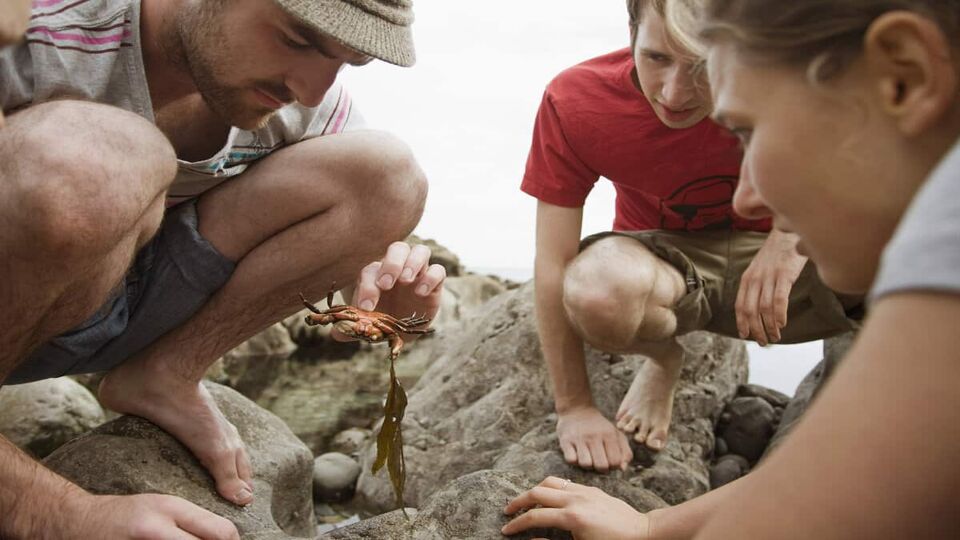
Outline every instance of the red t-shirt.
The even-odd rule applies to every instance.
[[[742,153],[734,136],[707,118],[688,129],[672,129],[661,123],[645,97],[633,82],[634,60],[628,48],[586,61],[564,71],[548,85],[535,124],[532,144],[521,189],[542,201],[563,207],[581,207],[593,186],[601,176],[612,181],[617,194],[614,230],[687,230],[728,229],[769,231],[770,220],[745,220],[734,213],[731,203],[738,179]]]

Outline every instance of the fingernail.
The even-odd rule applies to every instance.
[[[361,302],[360,307],[363,310],[368,311],[372,311],[375,307],[373,302],[370,300],[365,300]]]
[[[400,279],[404,281],[408,281],[412,279],[413,275],[413,271],[409,268],[405,268],[402,272]]]
[[[388,274],[385,274],[379,278],[378,283],[381,288],[386,289],[390,289],[393,284],[393,280],[392,276]]]
[[[417,294],[424,296],[428,294],[429,290],[429,286],[425,284],[421,284],[417,289]]]

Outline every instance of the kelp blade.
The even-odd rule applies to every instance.
[[[386,464],[395,495],[396,505],[405,511],[403,503],[403,492],[405,484],[405,464],[403,452],[403,442],[401,425],[407,404],[407,397],[403,388],[396,377],[394,364],[391,360],[390,377],[390,387],[384,409],[384,419],[377,440],[377,454],[371,472],[376,473]]]

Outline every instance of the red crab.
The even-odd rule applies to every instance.
[[[328,310],[321,310],[309,302],[300,294],[303,304],[313,313],[306,316],[304,321],[309,325],[322,325],[333,324],[333,327],[345,335],[373,343],[387,341],[390,346],[390,360],[396,360],[404,344],[400,334],[426,334],[434,332],[433,328],[418,328],[429,323],[430,319],[414,314],[408,317],[400,319],[388,314],[374,311],[367,311],[351,305],[333,305],[334,290],[332,287],[327,296]]]

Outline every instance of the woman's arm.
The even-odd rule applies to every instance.
[[[960,467],[956,467],[960,444],[960,294],[899,293],[878,300],[851,351],[791,436],[749,478],[749,489],[738,489],[718,508],[698,538],[793,538],[804,539],[895,538],[945,538],[960,530],[957,494],[960,489]]]

